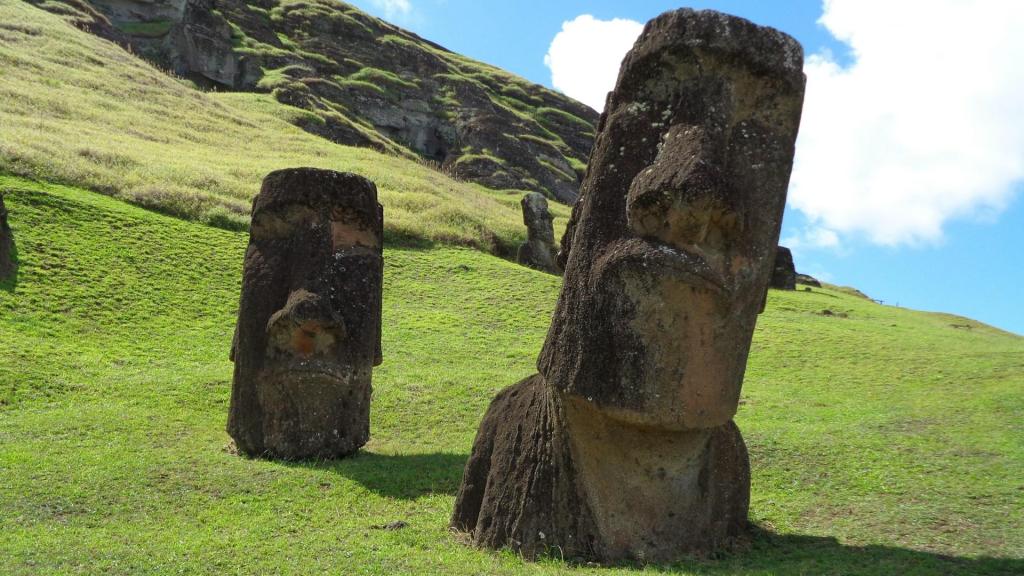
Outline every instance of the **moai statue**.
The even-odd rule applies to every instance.
[[[589,171],[562,244],[568,255],[564,284],[535,374],[498,394],[480,426],[456,501],[452,525],[481,547],[510,547],[530,558],[542,553],[607,562],[629,559],[663,562],[729,545],[746,530],[749,498],[749,459],[740,433],[733,421],[755,323],[772,270],[801,112],[804,82],[801,45],[781,32],[716,12],[683,9],[665,14],[649,22],[624,63],[599,125]]]
[[[796,272],[793,257],[789,248],[782,246],[778,246],[775,256],[773,270],[771,277],[770,284],[772,288],[787,290],[795,290],[796,284]]]
[[[304,168],[276,171],[267,176],[253,205],[249,246],[245,256],[239,313],[232,353],[235,366],[228,430],[241,453],[284,459],[335,458],[355,453],[368,440],[372,367],[381,363],[382,247],[383,216],[374,184],[358,175]]]
[[[539,270],[557,274],[560,270],[556,262],[557,252],[554,241],[553,218],[550,214],[546,198],[540,193],[532,192],[525,195],[521,201],[524,223],[527,228],[528,234],[527,241],[518,248],[517,263]]]
[[[16,263],[14,260],[14,242],[13,235],[8,223],[8,213],[4,203],[4,196],[0,192],[0,282],[6,281],[13,277],[16,269]]]

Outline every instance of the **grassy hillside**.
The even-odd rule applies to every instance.
[[[336,145],[302,130],[293,124],[316,120],[310,112],[282,105],[268,94],[206,93],[162,73],[112,43],[73,28],[58,17],[16,0],[0,0],[0,172],[80,186],[179,216],[236,229],[246,226],[251,201],[263,176],[274,169],[295,166],[312,166],[357,172],[376,182],[386,211],[386,229],[390,242],[468,245],[499,253],[509,253],[526,237],[518,204],[521,192],[499,192],[455,180],[401,156]],[[557,226],[563,226],[569,209],[553,203]]]
[[[1024,565],[1024,339],[963,319],[884,306],[833,289],[772,293],[758,326],[738,420],[750,448],[753,470],[752,518],[761,528],[749,551],[667,567],[587,568],[549,559],[532,565],[513,556],[465,548],[446,528],[461,472],[483,410],[494,393],[531,372],[557,293],[559,280],[475,251],[455,248],[391,248],[386,251],[384,363],[375,373],[371,442],[358,457],[335,463],[280,463],[245,459],[230,453],[224,428],[231,376],[229,353],[246,235],[169,218],[87,191],[2,177],[21,265],[16,281],[0,286],[0,572],[18,574],[82,573],[613,574],[1021,574]],[[393,531],[376,528],[399,519],[409,526]]]

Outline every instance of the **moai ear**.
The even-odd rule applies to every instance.
[[[231,362],[235,361],[237,347],[238,345],[238,328],[236,323],[231,346],[229,354],[229,358]]]

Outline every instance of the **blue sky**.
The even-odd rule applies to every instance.
[[[973,6],[954,0],[833,0],[827,7],[817,0],[733,0],[692,2],[687,6],[720,10],[786,31],[802,43],[808,58],[808,95],[782,237],[793,248],[798,269],[834,283],[853,286],[888,304],[967,316],[1024,335],[1024,94],[1024,34],[1024,2],[989,0]],[[498,66],[551,88],[556,59],[574,66],[571,52],[563,56],[551,45],[566,24],[587,13],[597,21],[623,19],[642,23],[681,4],[656,0],[607,1],[360,0],[351,3],[455,51]],[[613,43],[612,28],[594,30],[599,43],[588,47],[585,35],[565,35],[564,39],[593,64],[616,70],[618,57],[597,56],[603,44]],[[565,80],[556,87],[586,102],[586,88]],[[544,64],[549,51],[553,66]]]

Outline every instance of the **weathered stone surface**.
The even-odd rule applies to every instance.
[[[498,395],[477,435],[453,518],[453,527],[471,532],[474,543],[490,547],[509,546],[530,557],[554,548],[567,555],[605,561],[633,558],[662,562],[724,546],[744,533],[749,496],[749,464],[742,438],[733,422],[754,327],[772,271],[803,98],[802,49],[791,37],[718,12],[683,10],[666,13],[650,22],[626,59],[601,121],[588,173],[563,241],[565,281],[538,364],[539,374]]]
[[[524,223],[527,228],[528,234],[527,241],[519,247],[517,258],[518,263],[539,270],[552,273],[560,272],[556,262],[557,250],[555,246],[553,224],[553,218],[549,210],[547,200],[542,194],[534,192],[524,195],[521,201]]]
[[[787,290],[795,290],[796,280],[796,272],[793,258],[790,249],[778,245],[775,257],[773,270],[770,282],[772,288]]]
[[[16,271],[16,263],[14,257],[15,247],[13,234],[8,222],[8,213],[4,201],[4,195],[0,191],[0,282],[6,281],[13,277]]]
[[[372,366],[381,363],[382,245],[382,210],[373,184],[358,175],[306,168],[277,171],[267,176],[253,206],[250,242],[245,258],[238,322],[232,352],[235,368],[228,431],[245,454],[286,459],[333,458],[353,453],[368,440]]]
[[[795,282],[799,284],[816,287],[822,287],[821,283],[815,278],[809,275],[798,273],[795,276]]]

